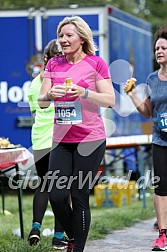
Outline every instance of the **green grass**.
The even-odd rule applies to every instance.
[[[52,236],[46,237],[42,237],[41,241],[39,245],[35,247],[30,247],[27,243],[27,237],[31,228],[32,214],[32,203],[33,193],[31,192],[28,193],[24,191],[22,201],[23,199],[23,211],[24,229],[25,239],[23,240],[16,236],[12,235],[12,230],[19,227],[19,221],[18,208],[17,197],[16,192],[8,192],[5,197],[5,209],[11,212],[13,215],[6,215],[0,214],[0,252],[37,252],[47,252],[52,251],[51,242]],[[123,227],[127,227],[139,221],[151,218],[155,216],[155,213],[153,207],[153,197],[152,193],[151,196],[147,198],[146,208],[143,208],[143,201],[138,201],[130,205],[125,206],[121,207],[99,208],[95,207],[95,200],[93,195],[91,195],[90,200],[92,219],[88,240],[101,239],[106,235],[114,230],[122,229]],[[53,216],[45,216],[42,227],[42,230],[48,227],[51,229],[53,228]],[[50,205],[47,209],[51,210]]]

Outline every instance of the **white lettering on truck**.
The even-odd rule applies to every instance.
[[[16,103],[20,101],[27,102],[28,102],[28,96],[27,98],[29,87],[31,82],[29,81],[24,82],[22,87],[16,86],[12,86],[12,87],[8,89],[8,83],[5,81],[1,81],[0,84],[0,102],[3,103],[7,103],[9,101]]]

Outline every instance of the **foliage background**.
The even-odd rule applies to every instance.
[[[109,4],[136,16],[145,20],[151,23],[153,27],[153,33],[160,26],[166,23],[167,23],[166,16],[167,18],[167,0],[41,0],[35,0],[37,1],[31,0],[14,0],[16,1],[10,0],[0,0],[0,10],[8,10],[27,9],[31,7],[40,8],[40,7],[44,7],[48,9],[53,8],[58,8],[67,7],[74,4],[78,4],[80,6],[99,6]]]
[[[14,0],[16,1],[10,0],[0,0],[0,11],[5,10],[27,10],[32,7],[36,9],[43,7],[47,9],[69,8],[80,7],[98,6],[111,5],[129,13],[148,22],[152,24],[152,33],[154,34],[157,29],[161,26],[167,23],[167,0],[41,0]],[[154,58],[154,68],[157,69],[157,64]]]

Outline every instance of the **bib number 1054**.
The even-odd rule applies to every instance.
[[[74,109],[65,109],[61,108],[60,110],[58,107],[57,112],[57,116],[63,118],[67,118],[65,117],[70,118],[72,115],[72,117],[76,117],[77,113],[76,115],[76,110]]]
[[[77,124],[82,123],[82,116],[81,109],[81,105],[79,101],[75,101],[73,102],[57,102],[56,107],[56,123],[59,124]]]

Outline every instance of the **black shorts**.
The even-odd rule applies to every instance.
[[[154,174],[154,185],[155,189],[154,190],[156,195],[163,196],[167,196],[167,146],[161,146],[153,144],[152,147],[153,160]]]

